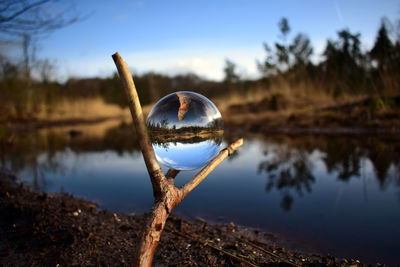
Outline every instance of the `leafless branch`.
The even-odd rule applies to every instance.
[[[194,188],[204,180],[209,173],[213,170],[227,157],[236,151],[236,149],[240,147],[243,143],[243,139],[241,138],[233,143],[225,149],[221,150],[219,154],[210,162],[197,174],[181,188],[181,193],[182,191],[183,198],[189,194]]]
[[[156,159],[152,145],[148,134],[144,116],[141,107],[139,99],[136,88],[134,84],[132,76],[129,69],[127,65],[123,60],[118,53],[112,55],[118,71],[125,91],[127,96],[128,102],[140,144],[141,149],[145,162],[148,171],[151,179],[155,197],[161,190],[161,185],[166,183],[166,178],[163,173]]]
[[[74,10],[72,1],[64,2],[56,0],[4,0],[0,2],[0,32],[2,35],[6,35],[10,38],[14,36],[19,37],[23,35],[40,36],[49,34],[55,30],[69,25],[85,18],[78,15]]]
[[[33,65],[35,56],[37,42],[41,39],[48,36],[56,30],[67,26],[87,18],[79,15],[74,9],[74,4],[73,0],[66,1],[56,0],[2,0],[0,3],[0,41],[4,43],[4,41],[17,41],[22,48],[21,53],[23,60],[24,75],[29,85],[31,80],[31,69]]]
[[[25,13],[34,8],[42,5],[50,1],[51,0],[43,0],[39,1],[36,1],[29,3],[24,2],[26,1],[7,1],[3,2],[3,8],[0,8],[0,12],[2,12],[0,18],[0,23],[5,23],[13,20]],[[5,12],[8,11],[8,13]]]

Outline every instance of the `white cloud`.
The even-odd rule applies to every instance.
[[[221,48],[209,49],[182,49],[149,51],[145,51],[129,53],[121,53],[121,55],[131,68],[140,73],[151,71],[172,75],[192,72],[208,79],[219,80],[223,79],[223,70],[226,58],[232,61],[238,66],[238,73],[247,78],[257,78],[259,75],[256,65],[256,59],[263,59],[264,52],[261,46],[253,47],[246,47],[239,49],[225,49]],[[115,71],[115,67],[110,56],[98,57],[89,56],[84,58],[80,58],[75,60],[65,59],[64,69],[60,70],[64,79],[72,76],[76,77],[95,76],[108,76]]]

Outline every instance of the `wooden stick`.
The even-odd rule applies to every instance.
[[[119,54],[115,53],[112,57],[118,70],[123,86],[127,96],[129,106],[138,137],[141,149],[152,184],[155,197],[157,192],[161,192],[161,185],[166,179],[156,159],[152,145],[148,134],[144,116],[142,110],[136,88],[134,84],[132,76],[129,69],[127,65]]]
[[[243,240],[244,239],[238,238],[241,242],[246,243],[249,245],[254,247],[271,256],[276,258],[281,262],[283,262],[290,265],[294,267],[300,267],[300,265],[298,265],[287,260],[278,255],[263,248],[257,245],[252,242]]]
[[[176,170],[169,170],[166,178],[157,161],[147,130],[147,128],[133,79],[128,67],[117,52],[112,56],[118,71],[128,99],[129,106],[144,159],[152,184],[154,197],[154,201],[151,212],[148,217],[143,229],[136,256],[135,261],[136,266],[143,266],[150,267],[153,259],[154,253],[165,225],[166,220],[174,207],[180,203],[187,194],[191,191],[217,166],[228,156],[232,154],[237,148],[243,144],[243,139],[240,139],[222,151],[215,158],[184,186],[179,189],[175,187],[174,178],[180,172]]]
[[[243,144],[243,138],[241,138],[233,143],[225,149],[221,150],[219,154],[210,162],[197,174],[188,182],[183,186],[180,189],[184,198],[185,197],[201,182],[205,179],[207,175],[219,165],[224,159],[230,155],[239,147]]]

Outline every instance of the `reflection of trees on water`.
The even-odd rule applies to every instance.
[[[379,182],[380,187],[383,191],[393,180],[397,180],[399,175],[400,161],[400,157],[399,140],[393,139],[386,139],[375,137],[366,137],[361,136],[359,139],[355,138],[347,138],[347,140],[339,139],[339,142],[335,142],[335,138],[322,147],[326,153],[324,160],[328,172],[338,171],[338,179],[345,181],[361,176],[360,172],[362,167],[361,163],[369,160],[372,163],[376,177]],[[392,166],[395,171],[391,174],[389,171]]]
[[[320,160],[325,166],[328,173],[337,175],[337,179],[344,182],[353,179],[364,179],[365,168],[371,164],[376,175],[373,176],[379,184],[381,191],[393,186],[399,189],[398,195],[400,201],[400,139],[396,136],[312,136],[272,136],[259,139],[261,143],[264,139],[267,153],[259,164],[259,172],[267,175],[267,192],[274,188],[280,191],[282,195],[282,205],[286,210],[290,209],[295,198],[311,192],[314,181],[312,176],[313,166],[310,156],[316,149],[321,152]],[[83,134],[73,137],[68,134],[68,129],[64,131],[57,130],[35,131],[16,134],[0,132],[0,167],[6,167],[15,172],[26,171],[32,178],[33,184],[39,188],[46,186],[46,173],[62,173],[67,171],[64,162],[63,154],[67,149],[76,154],[90,152],[114,151],[120,156],[125,153],[129,153],[134,156],[140,156],[140,149],[131,124],[122,123],[118,126],[109,128],[103,133],[93,137],[86,135],[83,129]],[[187,135],[187,139],[179,140],[180,143],[194,143],[209,140],[219,145],[221,141],[220,135],[211,138],[198,135]],[[237,139],[227,137],[227,143],[231,143]],[[229,160],[240,154],[234,153]],[[173,144],[179,142],[169,140]],[[165,144],[164,140],[158,140]]]
[[[92,142],[90,146],[84,149],[88,151],[101,151],[110,150],[116,152],[120,156],[127,152],[137,157],[141,155],[139,143],[135,134],[134,133],[134,129],[132,124],[128,124],[123,122],[119,126],[108,128],[103,136],[95,139],[91,138],[90,141]],[[79,144],[76,145],[79,147]]]
[[[328,173],[332,173],[333,171],[337,171],[339,180],[347,181],[353,177],[358,177],[360,174],[360,161],[361,157],[365,156],[365,152],[360,150],[359,148],[348,144],[339,144],[335,142],[328,142],[325,149],[326,153],[323,159],[328,172]]]
[[[34,131],[19,133],[6,133],[0,132],[0,167],[6,167],[16,173],[23,171],[26,176],[30,178],[35,189],[44,189],[50,182],[45,176],[51,174],[63,174],[69,171],[63,162],[66,150],[79,156],[80,153],[93,152],[114,151],[117,155],[121,156],[128,153],[136,157],[140,156],[140,150],[139,143],[134,133],[132,124],[122,123],[115,127],[111,127],[93,136],[86,135],[84,126],[81,134],[76,136],[71,134],[72,131],[56,129],[49,129],[38,131]],[[221,133],[212,134],[204,132],[196,135],[188,135],[183,139],[172,141],[176,145],[178,141],[181,143],[198,143],[207,140],[216,144],[221,144]],[[159,140],[161,145],[169,145],[164,138]],[[165,121],[163,125],[168,124]]]
[[[18,172],[23,170],[32,177],[32,185],[35,190],[38,190],[47,186],[48,182],[45,177],[46,173],[62,173],[65,169],[59,156],[57,153],[59,143],[58,142],[58,138],[54,133],[49,133],[38,140],[36,134],[28,133],[16,137],[14,142],[5,147],[4,146],[0,146],[1,167],[6,167],[15,172]],[[46,151],[44,148],[45,145]]]
[[[54,173],[54,174],[58,173],[63,174],[65,173],[66,169],[62,162],[63,162],[62,157],[56,156],[50,156],[47,154],[45,154],[45,159],[40,159],[40,157],[32,158],[32,161],[27,164],[24,170],[32,174],[33,178],[33,182],[32,184],[34,189],[37,190],[44,189],[49,183],[46,178],[46,174],[50,173]]]
[[[392,144],[381,142],[376,142],[372,144],[371,143],[371,147],[367,155],[370,160],[373,163],[376,175],[382,189],[385,189],[392,181],[398,185],[400,185],[400,145]],[[393,165],[394,173],[389,173],[389,170]]]
[[[395,176],[394,180],[395,180],[396,185],[399,189],[398,194],[397,192],[399,202],[400,200],[400,165],[399,163],[396,167],[395,174],[396,172]]]
[[[269,152],[267,151],[263,153],[268,159],[260,162],[258,166],[258,173],[265,173],[268,179],[265,191],[270,192],[271,189],[275,188],[282,193],[283,197],[281,203],[281,207],[288,212],[291,208],[294,198],[292,193],[296,193],[299,196],[303,196],[305,192],[310,193],[312,183],[314,183],[315,179],[311,171],[312,169],[312,164],[309,159],[309,155],[306,151],[294,150],[284,146],[277,146],[274,150]]]
[[[366,136],[293,136],[267,137],[265,157],[259,164],[258,169],[258,173],[265,173],[268,177],[266,188],[267,193],[274,188],[282,193],[282,200],[281,205],[284,210],[290,210],[295,198],[294,191],[299,196],[303,196],[305,192],[311,192],[315,179],[312,172],[313,168],[310,156],[314,150],[318,150],[322,155],[320,158],[324,164],[328,173],[337,173],[338,180],[347,182],[355,178],[364,178],[366,163],[370,161],[381,190],[384,190],[391,185],[399,188],[399,201],[400,199],[400,140],[398,137]]]
[[[105,131],[103,135],[94,137],[83,135],[73,137],[66,131],[55,131],[51,130],[26,132],[17,134],[13,133],[13,142],[6,142],[8,135],[0,136],[0,167],[5,167],[17,173],[23,171],[32,178],[32,186],[37,190],[45,188],[49,182],[46,178],[46,174],[53,173],[63,174],[68,170],[64,163],[63,155],[68,150],[76,154],[88,152],[114,151],[120,156],[126,152],[130,153],[135,156],[140,156],[140,149],[137,141],[132,129],[132,125],[121,123],[119,126],[110,128]]]

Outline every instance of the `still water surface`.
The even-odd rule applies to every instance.
[[[400,138],[393,136],[351,136],[321,135],[291,136],[283,135],[261,136],[246,136],[244,146],[234,155],[219,166],[174,210],[175,214],[191,219],[199,217],[212,222],[230,222],[276,234],[279,242],[284,242],[285,246],[323,254],[331,253],[339,257],[357,258],[367,262],[382,262],[392,264],[400,261]],[[148,211],[152,203],[151,184],[135,139],[128,125],[121,124],[98,131],[84,128],[71,132],[64,128],[27,133],[17,136],[15,145],[1,150],[1,164],[17,172],[20,178],[35,189],[50,192],[66,192],[98,202],[101,208],[116,212],[141,213]],[[198,171],[197,170],[180,172],[175,181],[180,186]],[[233,136],[225,140],[222,147],[234,140]]]

